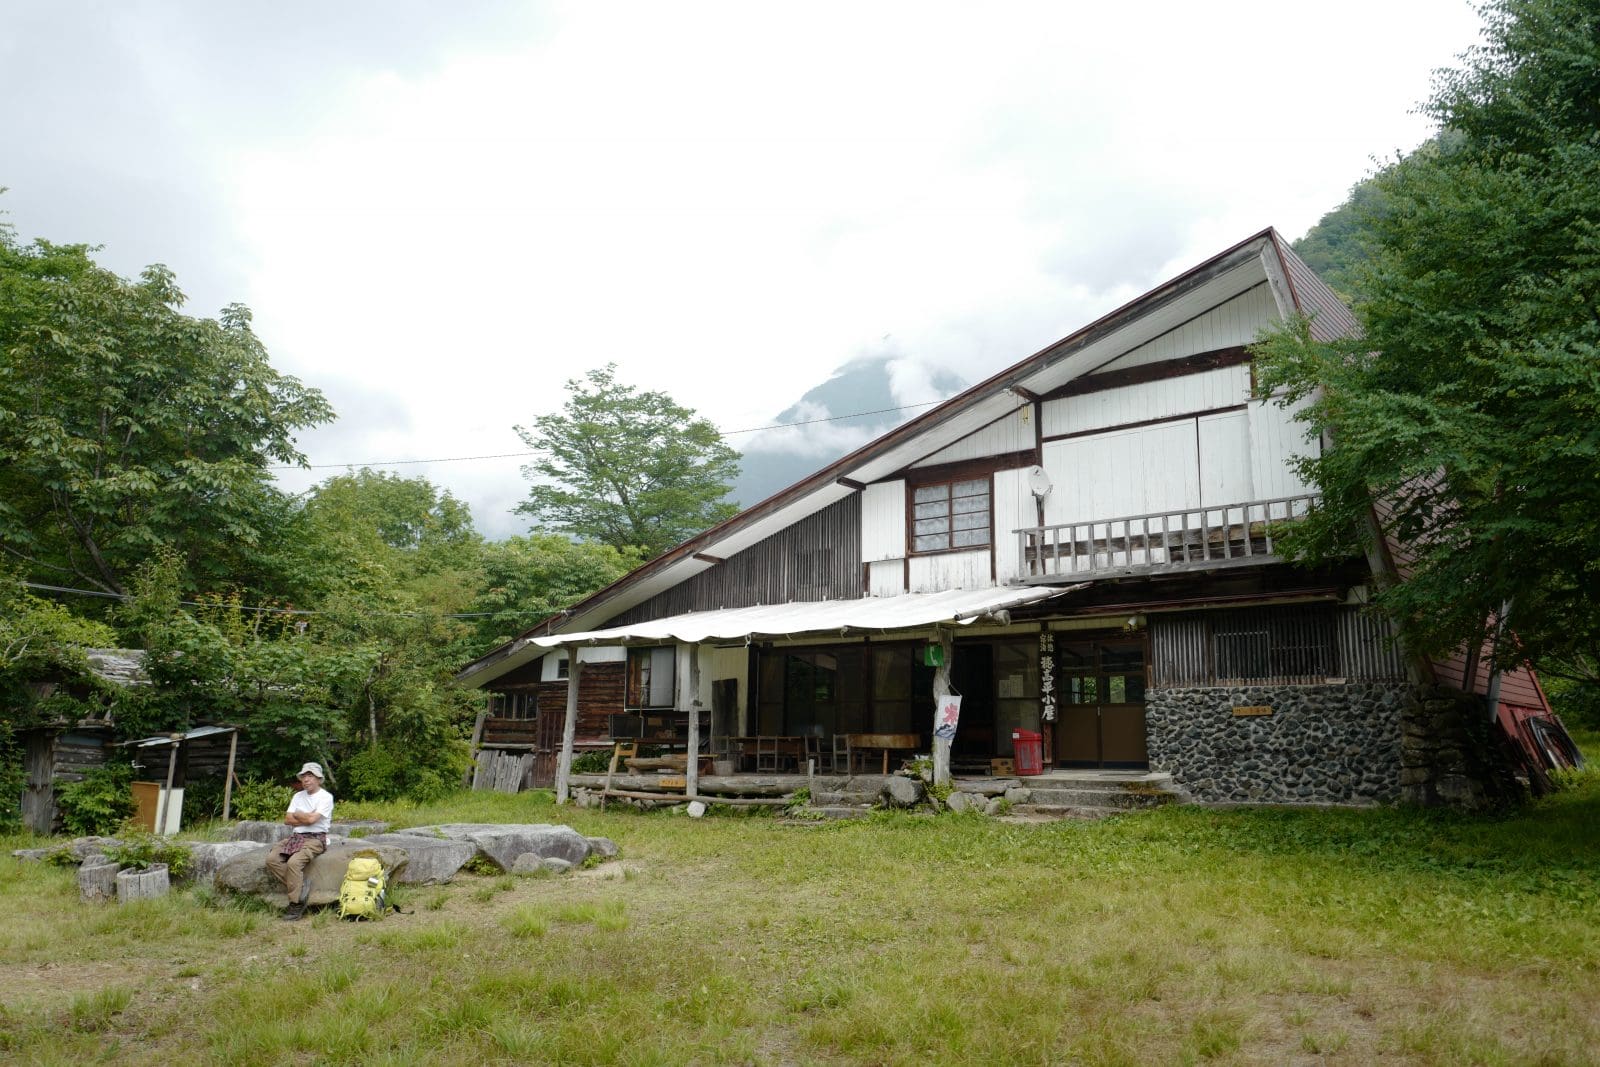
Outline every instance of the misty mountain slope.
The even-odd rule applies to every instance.
[[[754,434],[743,445],[741,472],[729,496],[746,508],[785,488],[926,409],[926,405],[887,411],[947,398],[965,388],[967,383],[947,370],[925,367],[897,356],[874,356],[852,360],[776,415],[773,423],[811,423]],[[838,416],[855,416],[826,422],[811,421]]]

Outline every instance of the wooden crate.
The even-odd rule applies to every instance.
[[[998,777],[1010,777],[1015,775],[1014,760],[1010,758],[995,758],[990,761],[992,775]]]

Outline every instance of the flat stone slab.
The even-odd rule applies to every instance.
[[[381,833],[352,841],[351,844],[380,845],[402,848],[408,855],[407,865],[392,881],[401,884],[434,884],[450,882],[463,866],[479,854],[478,846],[471,841],[398,833]]]
[[[260,844],[252,841],[229,841],[225,842],[202,842],[189,845],[191,861],[188,877],[198,884],[212,884],[217,871],[230,860],[238,856],[253,853],[265,854]]]
[[[69,854],[73,862],[81,864],[87,857],[98,854],[103,854],[106,848],[123,845],[123,840],[113,837],[89,836],[74,839],[66,844],[40,849],[23,849],[13,850],[11,854],[20,861],[41,861],[64,851]]]
[[[266,844],[281,840],[291,834],[291,828],[281,821],[241,820],[230,829],[230,838],[235,841],[250,841]],[[330,843],[333,837],[345,838],[358,837],[363,834],[376,834],[388,830],[388,823],[375,820],[352,820],[346,821],[334,820],[330,827]]]
[[[311,887],[307,903],[314,905],[334,903],[339,899],[340,887],[350,860],[358,853],[369,850],[376,852],[390,876],[401,881],[409,858],[407,850],[387,844],[373,844],[363,840],[333,844],[310,864],[307,871]],[[259,844],[255,849],[237,855],[223,863],[214,876],[214,883],[217,888],[233,892],[251,894],[280,906],[288,903],[280,884],[266,872],[265,863],[269,846]]]
[[[545,858],[560,858],[576,866],[582,864],[592,850],[589,840],[571,827],[549,824],[443,824],[410,828],[396,832],[400,835],[472,842],[483,856],[507,872],[513,869],[518,856],[529,853]]]

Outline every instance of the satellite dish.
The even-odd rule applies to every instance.
[[[1026,473],[1026,477],[1029,488],[1034,496],[1041,499],[1047,496],[1053,489],[1052,481],[1046,471],[1040,466],[1035,465],[1029,468]]]

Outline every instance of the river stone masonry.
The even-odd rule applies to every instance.
[[[1146,719],[1150,770],[1166,772],[1189,798],[1205,803],[1356,804],[1391,802],[1400,797],[1402,718],[1416,702],[1413,687],[1402,683],[1364,683],[1336,685],[1260,686],[1160,689],[1147,692]],[[1235,709],[1271,708],[1271,714],[1235,715]]]

